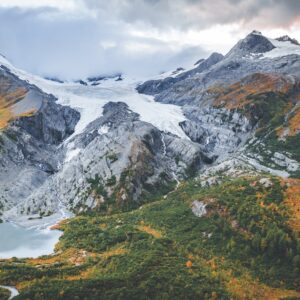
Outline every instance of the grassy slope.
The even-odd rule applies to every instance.
[[[140,209],[108,216],[92,215],[75,217],[61,226],[65,233],[59,243],[56,255],[39,259],[5,262],[1,264],[0,280],[6,284],[17,285],[22,294],[15,299],[186,299],[276,299],[300,295],[296,290],[299,286],[300,243],[298,233],[289,224],[291,212],[285,202],[285,186],[276,178],[272,178],[272,186],[267,188],[260,183],[258,178],[241,178],[233,180],[227,180],[221,185],[203,189],[195,182],[186,183],[175,193],[170,194],[168,198],[145,205]],[[193,215],[190,205],[193,200],[200,200],[207,203],[207,214],[200,218]]]

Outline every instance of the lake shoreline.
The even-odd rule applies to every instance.
[[[45,255],[50,255],[54,253],[55,247],[63,233],[58,227],[58,225],[63,219],[55,219],[55,222],[41,222],[41,220],[29,220],[29,222],[22,222],[22,223],[11,221],[0,223],[0,233],[3,242],[0,242],[0,259],[9,259],[14,257],[19,258],[36,258]]]
[[[33,229],[46,229],[57,224],[62,220],[70,218],[74,216],[71,212],[67,211],[62,211],[64,212],[59,211],[49,216],[41,216],[37,214],[31,215],[10,216],[4,212],[3,216],[2,217],[3,223],[11,223],[21,227]]]

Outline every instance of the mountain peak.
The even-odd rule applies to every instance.
[[[262,33],[260,31],[254,30],[249,34],[257,35],[261,35],[262,37]]]
[[[289,35],[285,35],[283,36],[282,36],[278,38],[275,39],[278,41],[285,42],[289,42],[296,45],[300,46],[299,42],[295,39],[288,36]]]
[[[271,43],[269,39],[262,35],[262,33],[256,30],[254,30],[243,39],[238,42],[230,51],[227,55],[228,56],[236,55],[238,56],[242,56],[253,53],[255,54],[268,52],[275,48],[275,46]]]

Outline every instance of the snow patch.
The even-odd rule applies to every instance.
[[[272,50],[265,53],[264,53],[262,57],[265,58],[272,58],[285,56],[289,55],[294,54],[300,55],[300,46],[294,44],[289,41],[279,41],[275,39],[269,39],[269,41],[277,48],[272,49]]]
[[[69,142],[71,143],[67,143],[67,150],[64,162],[65,162],[65,163],[70,161],[74,158],[80,153],[81,149],[75,147],[74,142]]]
[[[66,157],[65,162],[69,162],[70,161],[79,154],[81,150],[78,148],[74,149],[73,149],[69,151],[68,150]]]
[[[106,125],[101,126],[98,130],[99,135],[100,134],[104,134],[108,133],[109,129],[110,128]]]

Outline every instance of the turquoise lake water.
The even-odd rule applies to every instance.
[[[55,245],[58,241],[60,236],[63,235],[61,231],[45,229],[43,230],[31,229],[20,227],[10,223],[2,223],[0,226],[0,258],[4,259],[5,258],[17,257],[19,258],[32,257],[36,257],[53,253]]]

